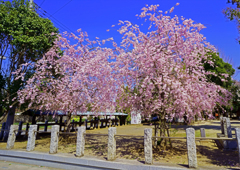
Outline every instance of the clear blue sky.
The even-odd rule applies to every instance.
[[[226,3],[228,0],[33,0],[37,5],[47,12],[46,16],[53,21],[54,25],[59,28],[60,32],[67,31],[72,31],[76,33],[76,30],[80,28],[84,31],[86,31],[91,39],[95,39],[96,36],[102,39],[113,37],[115,41],[119,44],[121,40],[121,35],[110,25],[116,25],[119,20],[128,20],[135,24],[141,25],[143,23],[143,19],[138,19],[135,15],[141,13],[141,8],[145,6],[145,4],[151,5],[152,4],[160,4],[159,9],[164,11],[168,10],[178,2],[181,4],[176,7],[172,15],[182,16],[186,18],[190,18],[196,22],[204,24],[207,27],[201,32],[207,39],[207,40],[219,50],[221,56],[231,59],[231,63],[235,69],[240,65],[240,46],[236,39],[239,36],[236,24],[234,22],[230,21],[223,15],[222,10],[231,5]],[[240,81],[240,74],[236,69],[236,73],[233,78]],[[105,31],[110,28],[110,32]]]

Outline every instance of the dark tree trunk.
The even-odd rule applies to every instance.
[[[66,125],[64,125],[68,128],[66,128],[66,132],[70,132],[71,128],[71,112],[68,112],[67,117]]]
[[[13,107],[9,109],[8,113],[7,118],[5,129],[5,130],[10,130],[10,126],[13,124],[14,120],[15,113],[16,109],[16,106],[13,106]],[[4,140],[7,140],[8,138],[8,132],[6,131],[4,134]]]

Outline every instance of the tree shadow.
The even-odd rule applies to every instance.
[[[197,153],[198,157],[204,156],[208,158],[208,160],[207,161],[214,165],[223,166],[234,166],[238,164],[238,153],[237,151],[229,150],[222,150],[218,149],[214,142],[209,142],[207,146],[207,144],[203,145],[197,145]]]
[[[117,145],[116,144],[117,150],[117,156],[122,157],[120,158],[135,159],[138,161],[143,161],[144,159],[144,142],[143,138],[129,137],[116,137],[116,141]]]

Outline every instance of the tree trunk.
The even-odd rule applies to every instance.
[[[13,124],[14,120],[15,113],[16,109],[16,106],[13,106],[13,107],[9,109],[8,113],[7,118],[5,129],[5,130],[10,130],[10,126]],[[6,131],[4,134],[4,140],[7,140],[8,138],[8,132]]]
[[[165,136],[166,126],[166,119],[162,119],[160,118],[159,122],[160,132],[160,136],[166,137]],[[162,145],[161,144],[164,139],[161,139],[160,137],[160,144],[158,145]]]
[[[64,125],[68,128],[66,128],[66,132],[70,132],[71,128],[71,123],[70,125],[71,121],[71,112],[68,112],[67,117],[66,125]]]

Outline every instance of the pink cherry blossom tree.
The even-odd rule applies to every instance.
[[[164,13],[157,9],[159,5],[152,5],[142,8],[143,11],[139,17],[148,19],[150,23],[149,32],[145,33],[141,31],[139,26],[127,21],[119,21],[119,25],[123,25],[118,30],[124,37],[121,44],[122,48],[118,59],[122,64],[120,71],[124,77],[124,87],[129,87],[132,95],[124,95],[124,92],[118,96],[118,103],[119,107],[124,109],[129,108],[136,111],[140,111],[146,115],[159,115],[160,119],[161,135],[165,135],[166,119],[173,119],[174,117],[183,118],[185,115],[190,122],[196,114],[200,119],[204,111],[211,119],[212,112],[216,106],[228,105],[231,95],[227,90],[213,83],[207,81],[206,75],[214,73],[204,71],[203,61],[211,63],[207,58],[207,51],[216,49],[206,41],[206,38],[200,32],[204,27],[201,23],[196,23],[192,20],[176,16],[171,17],[165,14],[173,12],[174,7]]]
[[[23,103],[27,100],[31,101],[29,107],[33,107],[42,110],[62,110],[68,113],[68,126],[70,123],[71,114],[77,111],[87,111],[87,107],[90,103],[93,111],[102,111],[106,109],[115,109],[116,100],[120,109],[129,108],[133,111],[141,111],[142,114],[149,115],[155,114],[159,115],[161,124],[161,135],[165,135],[166,123],[166,119],[171,119],[175,117],[181,118],[185,115],[190,122],[195,115],[202,116],[201,113],[204,112],[211,118],[213,109],[217,106],[227,105],[231,95],[228,91],[213,83],[207,81],[206,75],[214,73],[204,71],[203,61],[210,62],[207,58],[207,54],[208,50],[215,50],[213,46],[208,43],[203,35],[199,33],[205,26],[195,23],[190,19],[179,18],[178,16],[170,17],[157,10],[158,5],[152,5],[142,9],[143,11],[139,17],[146,18],[150,21],[150,32],[146,33],[140,31],[139,25],[135,25],[128,21],[120,21],[118,25],[122,25],[119,31],[124,36],[120,47],[113,42],[115,50],[100,47],[106,40],[91,41],[87,38],[87,34],[80,31],[80,36],[70,34],[67,39],[66,36],[60,37],[53,48],[40,60],[34,65],[36,72],[34,76],[27,82],[26,88],[18,92],[20,102]],[[131,95],[123,95],[125,86],[129,87]],[[73,38],[79,42],[73,45],[69,41],[69,37]],[[116,59],[114,62],[110,62],[109,57]],[[99,44],[99,47],[93,47],[94,44]],[[173,13],[174,7],[168,12]],[[24,76],[20,74],[19,78]]]
[[[26,100],[30,101],[28,108],[38,109],[44,111],[63,111],[67,113],[68,117],[67,121],[68,131],[70,130],[69,124],[70,126],[71,115],[76,113],[77,111],[86,112],[88,109],[89,104],[91,104],[92,111],[96,112],[100,111],[104,111],[107,109],[111,111],[115,108],[115,100],[117,92],[116,78],[113,77],[116,71],[110,58],[117,56],[111,48],[101,48],[100,45],[106,41],[110,41],[111,39],[100,41],[98,40],[94,41],[90,41],[86,32],[79,30],[79,36],[65,33],[64,35],[58,37],[53,48],[43,56],[43,58],[31,66],[35,68],[35,73],[33,77],[28,80],[26,87],[18,92],[19,99],[20,103],[24,103]],[[69,40],[73,39],[78,42],[74,44]],[[17,77],[20,78],[24,78],[23,73]],[[96,48],[95,44],[100,44]]]

